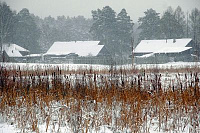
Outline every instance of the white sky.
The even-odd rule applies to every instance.
[[[0,0],[0,1],[4,1],[14,10],[19,11],[23,8],[25,8],[29,9],[30,13],[33,13],[38,16],[43,18],[50,15],[53,17],[64,15],[65,16],[69,16],[71,17],[81,15],[85,16],[87,18],[91,18],[91,10],[95,10],[99,8],[101,9],[105,6],[109,6],[114,9],[118,14],[122,8],[125,8],[133,21],[137,23],[138,17],[139,17],[145,16],[143,12],[150,8],[152,8],[158,12],[163,14],[163,11],[167,9],[168,6],[173,6],[171,7],[176,8],[179,4],[185,12],[188,11],[190,12],[192,9],[196,7],[196,8],[200,9],[200,0]]]

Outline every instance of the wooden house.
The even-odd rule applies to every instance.
[[[184,38],[182,39],[172,39],[154,40],[142,40],[137,46],[134,50],[134,54],[137,59],[137,61],[144,60],[148,63],[153,63],[157,61],[159,63],[173,61],[191,61],[192,56],[194,52],[194,44],[191,38]]]

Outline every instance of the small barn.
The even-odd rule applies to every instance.
[[[103,59],[102,58],[104,54],[103,51],[104,44],[103,46],[100,42],[100,41],[73,41],[69,42],[54,42],[54,43],[44,55],[45,59],[47,62],[50,61],[56,63],[91,63],[91,61],[94,62],[97,60]]]
[[[137,59],[138,62],[142,61],[143,62],[152,63],[157,62],[159,63],[173,61],[186,61],[191,60],[192,56],[191,56],[194,50],[193,48],[194,46],[192,39],[188,38],[184,38],[186,39],[172,39],[154,40],[142,40],[137,46],[134,51],[134,54]]]
[[[3,57],[3,61],[10,62],[8,61],[21,62],[23,61],[25,56],[28,55],[30,51],[16,44],[4,44],[2,45]]]

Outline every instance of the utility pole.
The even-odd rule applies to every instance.
[[[186,19],[187,23],[186,21],[187,25],[187,39],[188,37],[189,32],[188,34],[189,31],[188,20],[188,10],[187,12],[187,21]]]
[[[131,38],[131,42],[132,52],[132,68],[134,65],[134,38],[135,37]]]

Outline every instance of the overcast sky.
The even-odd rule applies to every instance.
[[[0,0],[1,1],[5,1],[10,7],[18,12],[19,11],[23,8],[28,8],[30,12],[43,18],[50,15],[53,17],[59,16],[63,15],[72,17],[75,16],[82,15],[86,17],[87,18],[91,18],[91,10],[95,10],[99,8],[101,9],[105,6],[109,6],[114,9],[118,14],[122,8],[125,8],[133,21],[135,22],[139,19],[137,18],[145,15],[144,14],[143,12],[150,8],[152,8],[158,12],[163,14],[163,11],[167,9],[168,6],[172,6],[174,8],[178,7],[176,6],[181,6],[184,11],[188,11],[190,12],[193,8],[197,7],[196,8],[200,9],[200,0]]]

